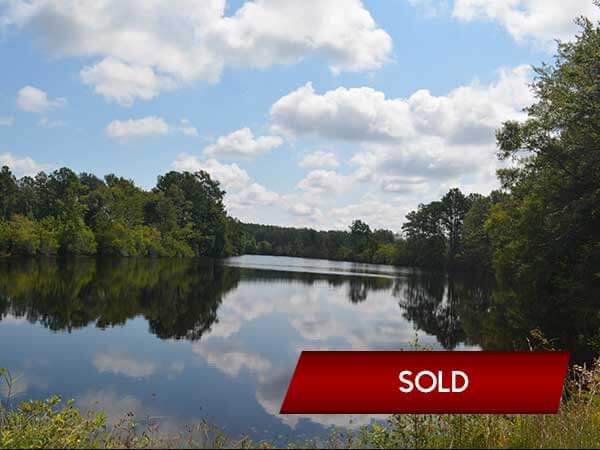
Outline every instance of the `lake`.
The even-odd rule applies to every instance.
[[[592,350],[576,336],[598,330],[598,312],[591,316],[586,308],[561,305],[543,306],[530,299],[516,299],[513,293],[502,296],[488,280],[450,277],[446,274],[385,266],[283,257],[244,256],[222,260],[198,259],[148,259],[0,260],[0,367],[8,367],[16,378],[11,395],[15,399],[43,398],[56,393],[66,399],[73,398],[82,409],[102,409],[113,419],[131,411],[141,423],[157,424],[165,431],[177,430],[205,418],[232,436],[248,434],[257,439],[300,439],[323,434],[330,426],[355,427],[383,417],[359,416],[280,416],[278,411],[301,349],[407,349],[416,346],[436,349],[501,350],[525,349],[531,346],[530,331],[538,327],[583,359]]]

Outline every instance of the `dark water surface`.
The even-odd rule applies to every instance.
[[[245,256],[223,260],[122,259],[118,260],[0,260],[0,367],[9,368],[17,378],[11,393],[17,399],[42,398],[54,393],[76,400],[77,406],[104,410],[114,419],[131,410],[140,422],[157,424],[165,430],[175,430],[204,418],[234,436],[248,433],[257,439],[302,438],[320,434],[329,426],[355,426],[371,422],[372,416],[282,416],[277,413],[301,349],[396,349],[413,347],[416,337],[420,346],[445,349],[504,350],[527,348],[529,331],[537,326],[583,355],[590,349],[577,338],[598,325],[597,315],[571,305],[543,306],[494,291],[486,280],[450,278],[444,274],[383,266],[281,257]]]

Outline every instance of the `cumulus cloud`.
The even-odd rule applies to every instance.
[[[66,99],[61,97],[51,100],[48,98],[48,94],[44,91],[29,85],[24,87],[17,92],[17,99],[16,101],[17,105],[21,110],[34,113],[45,113],[64,106],[66,103]]]
[[[33,32],[37,39],[55,55],[67,57],[93,57],[99,59],[82,69],[80,75],[83,83],[93,86],[98,94],[128,106],[136,99],[151,99],[164,90],[197,81],[216,82],[225,66],[266,67],[281,63],[295,63],[309,56],[316,56],[325,60],[333,72],[374,70],[388,60],[393,45],[390,36],[378,26],[360,0],[345,0],[342,7],[340,0],[262,0],[246,1],[231,15],[225,15],[226,0],[177,0],[148,2],[144,0],[84,2],[76,0],[16,0],[9,3],[0,19],[0,23]]]
[[[391,175],[382,177],[382,188],[384,192],[403,193],[411,193],[424,187],[426,180],[424,177],[414,176],[400,176]]]
[[[492,20],[497,21],[504,26],[514,39],[520,42],[532,40],[536,43],[550,50],[554,48],[554,39],[571,40],[577,31],[577,27],[574,23],[574,18],[583,15],[592,19],[600,19],[600,10],[589,0],[550,1],[544,0],[455,0],[452,16],[464,21],[485,20]]]
[[[101,95],[109,101],[115,101],[123,106],[131,106],[136,98],[147,100],[154,98],[163,90],[172,89],[176,83],[169,77],[157,75],[151,67],[130,64],[126,64],[112,57],[107,57],[98,63],[91,66],[84,67],[80,73],[80,78],[84,84],[93,86],[96,93]]]
[[[226,155],[251,156],[256,156],[267,152],[282,145],[283,139],[277,136],[263,136],[255,138],[251,130],[246,127],[233,132],[226,136],[219,137],[216,143],[208,146],[204,149],[204,153],[209,156]]]
[[[150,116],[139,119],[129,119],[125,121],[115,120],[110,123],[106,128],[106,133],[110,138],[120,140],[125,140],[129,138],[156,135],[163,135],[169,133],[169,125],[161,118]]]
[[[192,125],[191,124],[188,119],[181,119],[181,122],[179,127],[179,131],[185,135],[191,137],[198,137],[198,132],[196,128]]]
[[[400,230],[405,216],[410,210],[406,203],[394,203],[386,201],[372,195],[366,195],[357,202],[348,204],[340,207],[335,207],[328,210],[326,215],[336,228],[341,229],[346,228],[356,219],[360,219],[366,222],[373,228],[382,228],[396,230]]]
[[[250,180],[248,173],[236,164],[223,164],[215,159],[209,159],[205,161],[200,161],[196,156],[185,153],[181,153],[172,164],[172,168],[179,171],[186,171],[195,172],[200,170],[204,170],[221,183],[225,188],[232,189],[238,189],[246,185]]]
[[[316,151],[306,155],[300,162],[299,165],[302,167],[336,167],[340,165],[335,154],[331,152]]]
[[[297,182],[293,192],[274,192],[245,176],[225,201],[233,214],[246,220],[258,220],[267,215],[278,224],[322,228],[345,228],[354,218],[361,217],[374,226],[400,229],[407,212],[417,207],[419,203],[434,200],[454,186],[466,192],[488,192],[498,186],[495,171],[502,163],[496,159],[495,130],[507,119],[521,120],[526,116],[522,109],[534,101],[529,89],[531,70],[529,66],[519,66],[511,69],[500,69],[496,81],[484,84],[476,80],[453,89],[444,95],[434,95],[426,90],[419,90],[405,98],[387,98],[384,93],[370,88],[340,88],[322,93],[316,92],[310,83],[280,98],[271,106],[270,123],[273,131],[298,139],[316,139],[323,149],[339,141],[345,141],[344,150],[354,148],[349,159],[351,171],[343,172],[334,169],[339,162],[334,153],[321,150],[301,156],[299,166],[316,167]],[[185,160],[189,167],[200,167],[200,159],[187,155],[180,156],[178,164]]]
[[[495,131],[504,120],[524,118],[523,108],[533,101],[528,85],[531,73],[529,66],[519,66],[512,69],[500,69],[498,80],[485,86],[476,80],[467,85],[458,87],[445,95],[435,96],[426,90],[418,90],[407,98],[387,99],[383,93],[370,88],[341,88],[320,94],[315,91],[310,83],[279,99],[271,108],[271,121],[273,129],[299,138],[313,136],[327,141],[344,140],[358,144],[362,148],[350,159],[356,170],[349,175],[341,175],[334,171],[316,170],[308,174],[297,186],[304,191],[323,192],[343,192],[359,181],[377,183],[383,192],[401,194],[437,194],[438,188],[450,182],[464,186],[469,177],[489,176],[489,168],[495,169],[498,165],[495,155]]]
[[[408,118],[409,112],[407,103],[400,99],[388,101],[383,93],[367,87],[349,89],[341,87],[321,95],[316,93],[310,82],[280,99],[272,106],[270,113],[273,131],[294,136],[312,135],[327,139],[356,141],[397,139],[409,135],[412,131]]]
[[[257,183],[252,183],[237,193],[232,195],[228,202],[229,204],[240,205],[271,205],[277,202],[280,198],[279,194],[269,190],[263,186]]]
[[[353,181],[353,177],[340,174],[335,171],[318,169],[310,172],[297,185],[297,187],[302,190],[318,194],[319,193],[339,193],[348,190],[351,186]]]
[[[309,217],[317,221],[321,219],[322,215],[321,209],[317,206],[309,204],[305,202],[300,202],[296,200],[292,201],[289,197],[285,197],[283,206],[287,211],[296,216],[305,217]]]
[[[427,90],[419,90],[407,99],[386,99],[385,93],[366,87],[348,89],[343,87],[321,94],[316,93],[310,82],[278,100],[271,108],[272,127],[276,131],[297,136],[316,136],[327,139],[367,142],[396,142],[424,136],[444,137],[452,143],[477,143],[493,136],[494,129],[504,120],[522,117],[521,110],[531,99],[528,83],[530,70],[529,66],[519,66],[512,70],[501,70],[499,82],[483,86],[477,81],[453,90],[445,96],[434,96]]]
[[[49,164],[41,164],[28,157],[23,157],[21,158],[14,156],[9,152],[0,154],[0,166],[8,166],[17,177],[26,176],[32,176],[42,171],[52,170],[56,166]]]

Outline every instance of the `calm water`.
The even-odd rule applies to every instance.
[[[416,337],[420,346],[449,349],[512,349],[526,347],[528,331],[537,326],[549,330],[569,345],[577,347],[575,324],[580,316],[589,318],[588,312],[558,307],[540,312],[538,306],[499,295],[483,280],[456,280],[441,274],[382,266],[280,257],[245,256],[222,261],[125,259],[119,260],[0,260],[0,367],[9,367],[17,379],[12,392],[17,399],[40,398],[56,392],[65,398],[74,398],[81,408],[103,409],[114,419],[131,410],[142,423],[157,423],[165,430],[179,429],[203,418],[222,427],[232,436],[249,433],[256,438],[300,438],[319,434],[331,425],[356,426],[378,418],[369,416],[282,416],[277,413],[301,349],[395,349],[412,347]]]

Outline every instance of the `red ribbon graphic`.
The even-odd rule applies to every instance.
[[[331,414],[354,413],[390,414],[395,413],[512,413],[516,414],[557,413],[569,360],[568,352],[428,352],[380,351],[303,351],[300,357],[281,409],[281,414]]]

